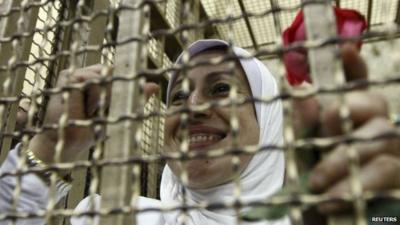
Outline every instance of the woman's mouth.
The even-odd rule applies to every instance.
[[[221,142],[227,135],[227,134],[224,130],[217,128],[209,126],[203,125],[189,125],[188,128],[188,133],[189,149],[192,150],[206,150],[217,143]]]
[[[202,149],[200,148],[209,149],[207,148],[222,140],[226,135],[224,137],[224,135],[204,133],[198,133],[194,134],[191,134],[189,137],[189,149],[193,150],[196,149]]]

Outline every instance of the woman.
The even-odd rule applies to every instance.
[[[167,93],[167,102],[169,109],[173,111],[179,109],[186,102],[191,107],[215,100],[220,100],[228,97],[233,82],[237,85],[237,92],[240,97],[246,98],[250,97],[273,96],[278,94],[278,87],[273,77],[264,65],[258,60],[254,58],[240,60],[235,64],[233,73],[229,73],[229,61],[218,65],[209,65],[197,66],[186,73],[191,86],[189,96],[182,92],[182,78],[180,74],[173,75],[169,83]],[[201,203],[231,203],[235,200],[234,195],[234,172],[232,168],[232,157],[227,156],[218,158],[189,160],[184,167],[177,161],[169,161],[163,172],[160,190],[161,202],[166,205],[182,203],[185,190],[187,200],[189,204],[197,205]],[[284,157],[282,151],[269,151],[253,155],[241,155],[239,169],[240,175],[241,193],[240,200],[246,202],[265,199],[281,188],[284,176]],[[239,132],[236,138],[240,147],[252,145],[282,144],[282,109],[280,101],[269,104],[245,104],[237,108],[237,116],[239,124]],[[190,113],[187,126],[188,131],[189,151],[208,151],[219,148],[229,148],[234,143],[230,123],[231,113],[229,107],[215,107],[204,111]],[[219,40],[201,40],[192,44],[188,49],[191,63],[199,63],[215,58],[224,56],[228,50],[228,46],[226,42]],[[236,224],[238,215],[230,208],[220,210],[189,210],[187,220],[188,224]],[[165,135],[167,151],[178,151],[181,141],[180,114],[166,118],[166,130]],[[157,224],[178,224],[183,217],[179,211],[162,215],[144,215],[142,219],[139,215],[139,221],[145,221],[148,225],[158,217]],[[239,57],[249,57],[249,53],[239,48],[234,48],[235,55]],[[184,186],[179,177],[184,169],[187,173],[188,183]],[[290,224],[286,221],[281,221],[261,224]],[[78,206],[78,211],[87,207],[87,201]],[[85,224],[74,219],[72,224]],[[147,199],[142,199],[143,206],[147,204]],[[182,63],[182,57],[178,57],[177,63]]]
[[[235,65],[234,70],[229,72],[229,61],[218,65],[200,66],[188,71],[187,76],[192,87],[189,96],[184,96],[181,86],[182,76],[174,76],[168,86],[168,99],[169,107],[173,109],[180,107],[185,100],[190,107],[229,97],[229,92],[233,83],[237,85],[238,97],[245,98],[267,96],[276,96],[278,92],[278,87],[273,77],[264,65],[258,60],[254,58],[240,60]],[[204,201],[211,203],[220,202],[233,202],[234,198],[234,174],[231,156],[221,158],[192,160],[187,162],[185,167],[188,177],[188,183],[186,189],[189,203],[199,204]],[[284,154],[280,151],[273,150],[253,155],[240,155],[239,169],[241,193],[240,200],[245,202],[264,199],[271,195],[282,187],[284,175]],[[236,112],[239,128],[236,138],[237,142],[240,147],[252,145],[282,145],[282,107],[280,101],[269,104],[254,104],[249,103],[238,107]],[[189,151],[201,151],[219,148],[230,148],[234,142],[233,132],[230,125],[231,112],[229,107],[217,107],[200,112],[190,114],[188,122],[188,130],[190,142]],[[179,180],[178,176],[182,171],[177,161],[168,163],[164,170],[161,188],[161,197],[163,201],[176,201],[182,198],[182,189],[185,188]],[[193,43],[188,50],[194,62],[206,61],[212,58],[224,56],[228,50],[227,43],[219,40],[203,40]],[[189,211],[191,223],[196,224],[235,224],[237,215],[230,209],[216,211]],[[166,120],[166,143],[169,148],[179,149],[180,122],[178,115]],[[245,50],[236,47],[232,49],[237,57],[250,57]],[[199,136],[210,137],[199,140]]]
[[[233,74],[229,73],[229,62],[216,65],[203,65],[189,70],[187,75],[190,81],[191,91],[187,97],[182,91],[182,76],[178,74],[174,75],[169,84],[167,94],[167,102],[171,110],[179,109],[186,101],[189,106],[199,105],[214,100],[219,100],[228,97],[233,81],[237,86],[237,92],[239,96],[245,98],[278,95],[278,87],[273,77],[262,63],[255,58],[243,59],[235,63]],[[234,182],[235,172],[233,168],[231,155],[218,158],[189,160],[185,167],[188,177],[188,183],[184,186],[179,178],[183,169],[178,161],[170,161],[163,171],[161,186],[161,203],[147,198],[140,198],[138,206],[142,208],[181,203],[184,189],[189,204],[212,203],[231,203],[235,200],[234,195]],[[240,155],[239,171],[240,175],[241,193],[240,200],[246,202],[264,199],[279,190],[283,184],[284,172],[284,157],[282,151],[269,151],[253,155]],[[240,147],[252,145],[282,144],[282,109],[280,101],[276,101],[271,104],[245,104],[237,108],[237,117],[239,124],[239,131],[235,138]],[[190,113],[188,123],[189,151],[209,151],[216,148],[229,148],[234,142],[233,134],[230,124],[231,113],[229,107],[214,107],[201,112]],[[192,210],[188,212],[188,224],[235,224],[238,216],[232,209],[221,209],[219,210]],[[188,50],[193,62],[199,62],[222,56],[229,50],[226,42],[218,40],[202,40],[191,45]],[[166,118],[166,148],[170,151],[177,151],[181,143],[180,114]],[[144,213],[138,217],[139,224],[178,224],[182,218],[182,214],[178,212],[164,213]],[[89,210],[91,201],[87,197],[78,206],[76,211]],[[244,49],[234,48],[236,56],[243,57],[250,56]],[[40,194],[41,198],[36,207],[46,208],[46,195]],[[87,224],[84,217],[71,219],[73,225]],[[16,159],[14,154],[2,170],[9,170],[11,159]],[[100,200],[97,195],[95,199],[97,208]],[[286,221],[267,224],[288,224]],[[42,185],[39,190],[48,190]],[[180,56],[177,63],[183,63]],[[31,211],[32,207],[24,207]],[[35,224],[42,224],[39,220]]]

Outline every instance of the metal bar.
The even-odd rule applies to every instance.
[[[194,20],[190,22],[194,23],[198,23],[200,19],[200,9],[201,5],[200,0],[194,0],[192,3],[192,9],[193,15],[192,13],[193,19]],[[200,30],[197,29],[193,31],[193,39],[195,40],[190,40],[194,42],[196,40],[201,38],[203,32]]]
[[[87,45],[102,45],[105,37],[107,21],[107,16],[97,16],[88,24],[90,29],[88,33]],[[84,61],[82,66],[88,66],[93,64],[100,63],[101,51],[89,51],[83,55]],[[110,5],[109,0],[94,0],[92,8],[92,14],[102,11],[106,11]]]
[[[398,2],[397,10],[396,14],[395,23],[400,24],[400,2]]]
[[[324,4],[325,0],[320,0],[322,4],[311,4],[304,7],[305,23],[306,24],[307,38],[308,41],[313,41],[324,40],[336,36],[336,26],[334,16],[331,7]],[[335,74],[336,70],[336,66],[335,63],[339,63],[335,53],[337,47],[331,45],[325,47],[309,50],[309,60],[311,71],[311,75],[313,80],[313,84],[319,87],[326,85],[333,85],[337,82],[332,74]],[[326,15],[322,18],[320,18],[320,15]],[[307,2],[309,0],[303,0],[303,2]],[[314,19],[318,16],[318,20]]]
[[[77,57],[77,50],[80,45],[85,41],[85,33],[82,28],[82,24],[76,24],[72,26],[70,37],[70,42],[68,42],[70,53],[68,56],[68,71],[69,71],[67,76],[72,74],[80,64],[81,58]],[[58,137],[57,142],[54,149],[55,155],[54,153],[53,159],[55,163],[60,163],[60,153],[65,150],[65,131],[68,126],[66,122],[70,117],[68,108],[69,100],[71,96],[69,92],[65,92],[61,95],[66,104],[64,105],[62,114],[58,122],[58,126],[57,131]],[[50,185],[49,198],[47,205],[47,209],[50,211],[55,209],[56,197],[55,193],[56,187],[55,185],[56,177],[53,173]],[[83,16],[83,12],[84,0],[79,0],[76,4],[70,2],[69,13],[74,11],[74,17],[79,17]],[[54,224],[56,222],[62,222],[53,219],[59,219],[57,218],[52,217],[46,218],[46,222],[50,225]]]
[[[281,24],[280,21],[279,16],[280,14],[277,15],[277,13],[273,13],[273,17],[275,28],[277,35],[281,34],[282,32]],[[279,3],[275,0],[270,0],[271,8],[274,9],[279,9]]]
[[[142,129],[144,133],[141,144],[141,147],[144,155],[149,154],[156,154],[160,153],[160,150],[163,145],[164,129],[164,118],[160,117],[153,117],[143,122]],[[148,197],[155,198],[159,196],[158,189],[159,185],[158,185],[160,174],[160,163],[147,164],[143,163],[144,170],[142,172],[146,173],[144,177],[146,178],[143,185],[145,187],[146,193],[141,193]],[[159,68],[164,68],[164,66],[168,57],[165,52],[166,42],[166,37],[161,37],[154,40],[157,46],[155,54],[157,58],[155,60],[155,66]],[[164,98],[160,92],[158,96],[152,96],[146,104],[144,108],[144,112],[145,114],[157,111],[162,113],[165,109],[165,105],[159,100]],[[152,8],[151,13],[151,25],[153,25],[161,19],[156,15],[153,17],[155,9]],[[164,81],[158,80],[154,80],[161,86],[165,85],[168,78],[164,76]],[[166,5],[163,1],[164,6],[160,12],[161,17],[165,16]],[[149,58],[152,56],[151,52],[149,52]],[[152,27],[149,29],[157,29],[156,27]],[[166,21],[166,17],[162,19]],[[160,6],[161,3],[157,5]]]
[[[337,56],[339,55],[337,46],[333,45],[329,45],[321,48],[309,50],[308,57],[311,70],[311,76],[314,84],[317,88],[325,87],[330,87],[343,84],[345,80],[340,60]],[[320,0],[318,4],[310,4],[303,8],[305,19],[307,38],[308,41],[315,41],[322,40],[337,36],[336,29],[336,23],[331,4],[329,0]],[[365,202],[360,198],[362,191],[359,185],[352,185],[351,190],[355,198],[353,204],[355,208],[355,217],[350,216],[332,216],[328,218],[328,224],[335,225],[357,224],[362,225],[366,225],[365,214]],[[356,157],[354,157],[354,148],[348,144],[349,167],[351,172],[351,178],[354,184],[359,184],[358,175],[358,168]],[[342,112],[348,112],[348,110],[344,105],[344,94],[337,96],[319,96],[321,105],[323,109],[328,107],[333,102],[339,100]],[[342,126],[346,132],[351,132],[351,124],[343,122]],[[348,121],[348,113],[342,116],[343,121]],[[310,0],[302,0],[304,4]]]
[[[367,30],[371,29],[370,28],[372,15],[373,1],[374,0],[368,0],[368,4],[367,19],[368,25]]]
[[[19,96],[22,90],[24,80],[27,67],[21,67],[17,69],[11,69],[8,71],[0,72],[0,97],[9,96]],[[4,43],[0,45],[0,65],[5,65],[9,64],[12,57],[17,61],[24,61],[28,59],[31,47],[33,36],[20,39],[18,47],[20,51],[21,55],[13,55],[14,48],[11,43]],[[14,131],[18,102],[10,105],[0,105],[0,134],[10,132]],[[0,20],[0,38],[9,37],[18,33],[16,21],[19,21],[20,13],[14,11],[11,15]],[[33,6],[27,13],[27,19],[24,20],[25,24],[24,31],[33,30],[36,24],[36,20],[38,15],[38,8]],[[0,143],[1,147],[0,154],[0,163],[3,161],[7,154],[11,144],[12,138],[10,137],[4,137],[0,135]],[[3,0],[0,4],[0,13],[6,13],[13,7],[20,6],[23,1],[21,0]],[[8,86],[5,85],[7,80]]]
[[[72,39],[73,26],[67,26],[65,27],[59,27],[58,33],[59,31],[60,35],[60,40],[57,40],[60,42],[59,46],[59,50],[61,51],[65,50],[69,50]],[[61,21],[67,21],[73,19],[75,16],[76,11],[75,13],[76,2],[74,1],[66,1],[62,3],[63,5],[63,9],[65,9],[59,13],[62,13]],[[57,66],[54,70],[54,76],[52,79],[51,85],[55,85],[56,81],[57,81],[59,72],[60,72],[68,67],[68,58],[66,57],[62,57],[57,60]]]
[[[138,185],[132,181],[132,172],[133,165],[125,165],[127,166],[109,167],[104,167],[102,170],[101,183],[102,203],[102,208],[107,209],[116,207],[131,206],[132,188],[133,184]],[[134,141],[135,134],[138,124],[132,121],[125,121],[127,122],[107,126],[107,133],[109,137],[104,154],[104,159],[127,158],[134,154],[138,147]],[[139,96],[138,83],[133,80],[128,82],[115,82],[112,87],[111,104],[109,116],[115,118],[124,115],[129,115],[137,110]],[[142,65],[141,59],[141,55],[143,44],[138,42],[132,42],[116,48],[115,67],[115,73],[127,77],[135,75]],[[120,11],[120,23],[118,35],[118,39],[121,40],[125,38],[142,34],[143,25],[146,19],[144,16],[144,9],[139,10],[129,11]],[[117,225],[130,224],[134,223],[132,214],[126,215],[114,215],[101,218],[100,224],[105,225],[113,224]],[[123,0],[122,4],[134,6],[135,0]],[[136,177],[135,181],[139,180]]]
[[[56,82],[58,73],[59,73],[60,63],[61,59],[57,60],[53,60],[49,62],[48,69],[48,75],[47,73],[44,89],[46,89],[50,88],[54,86]],[[53,55],[57,53],[59,51],[63,50],[61,45],[58,43],[62,43],[62,42],[67,35],[65,35],[65,31],[66,30],[61,27],[57,27],[54,33],[54,40],[53,40],[51,53],[48,55]],[[63,2],[60,2],[60,9],[57,9],[58,13],[57,17],[55,22],[58,23],[64,20],[68,15],[66,14],[67,10],[67,3]],[[46,112],[46,107],[42,107],[38,113],[38,119],[39,117],[38,125],[41,126]],[[43,96],[43,105],[46,106],[48,102],[49,98],[49,96]]]
[[[70,192],[68,196],[67,207],[72,208],[76,206],[83,198],[85,193],[84,193],[87,180],[86,181],[87,170],[75,170],[72,175],[74,178],[74,182]],[[87,39],[83,42],[88,45],[95,45],[99,46],[103,44],[107,22],[107,17],[103,16],[100,16],[91,21],[88,25],[90,29],[87,35]],[[101,57],[101,51],[95,52],[91,51],[86,53],[79,57],[77,61],[82,63],[78,67],[83,67],[95,64],[100,63]],[[102,10],[106,10],[109,6],[109,0],[96,0],[91,7],[93,14]],[[81,155],[81,160],[88,160],[89,156],[89,151]]]
[[[144,138],[144,144],[142,141],[143,154],[157,154],[161,153],[161,149],[163,145],[164,128],[164,118],[160,117],[155,117],[151,118],[143,122]],[[157,198],[158,194],[157,192],[158,190],[157,186],[160,168],[159,167],[159,163],[156,163],[147,165],[147,170],[146,191],[146,197]],[[165,105],[159,100],[159,96],[152,96],[146,104],[145,109],[145,115],[154,112],[165,112]]]
[[[244,0],[238,0],[238,1],[240,8],[241,11],[244,17],[245,22],[249,33],[253,44],[256,51],[257,50],[259,49],[259,47],[255,37],[253,30],[248,17],[243,1]]]
[[[362,40],[364,44],[368,44],[382,41],[393,40],[400,38],[400,32],[395,32],[397,33],[394,33],[389,36],[385,35],[386,36],[381,36],[377,35],[365,38],[362,39]],[[277,54],[271,53],[269,54],[258,56],[258,58],[264,60],[269,59],[273,59],[281,57]],[[264,43],[258,46],[262,47],[265,47],[272,46],[277,43],[275,42],[271,42],[267,43]],[[250,46],[247,46],[242,48],[250,50],[254,47]]]
[[[52,43],[53,47],[55,41],[51,36],[52,32],[36,33],[33,39],[33,44],[38,46],[38,49],[32,48],[31,53],[34,59],[36,54],[38,58],[49,56],[51,51],[45,49]],[[56,2],[54,2],[40,7],[39,12],[36,28],[51,26],[54,24],[53,17],[54,15],[58,16],[58,14],[53,12],[57,6],[55,6]],[[34,64],[31,69],[35,73],[33,74],[35,81],[32,87],[32,93],[36,93],[45,86],[44,81],[49,80],[45,77],[49,75],[48,67],[44,64]],[[34,96],[34,94],[31,98],[30,112],[31,111],[38,115],[40,111],[38,110],[45,108],[43,104],[37,104],[42,98],[42,96]],[[60,225],[64,224],[65,217],[54,217],[48,216],[47,225]],[[37,125],[31,116],[29,117],[27,123],[26,128],[31,128]],[[24,135],[22,138],[23,145],[27,145],[29,141],[29,135]],[[64,201],[61,201],[55,205],[54,208],[64,207]],[[49,201],[49,207],[53,198],[51,194]],[[27,73],[26,78],[33,75]],[[24,88],[25,90],[25,83]]]

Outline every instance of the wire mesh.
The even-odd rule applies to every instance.
[[[9,149],[15,147],[21,149],[15,170],[0,173],[0,179],[16,178],[8,210],[0,212],[0,224],[18,224],[18,220],[31,219],[32,224],[70,224],[69,219],[89,218],[88,224],[95,224],[100,217],[101,224],[141,224],[137,217],[153,211],[163,215],[178,211],[177,224],[190,224],[192,211],[232,209],[236,224],[242,224],[242,210],[256,207],[289,207],[289,215],[293,224],[305,224],[303,216],[304,207],[322,203],[343,201],[352,203],[356,211],[349,217],[331,217],[329,224],[364,224],[375,222],[367,214],[367,201],[389,199],[400,201],[400,189],[364,191],[360,185],[360,163],[353,145],[400,138],[398,128],[370,137],[354,136],[344,95],[368,87],[386,89],[392,115],[397,118],[400,107],[397,97],[399,92],[397,71],[400,60],[398,53],[389,53],[393,65],[384,76],[378,76],[381,71],[374,69],[372,78],[364,81],[345,82],[338,60],[336,45],[351,40],[379,41],[395,51],[399,30],[396,18],[400,11],[399,1],[332,1],[327,4],[357,9],[364,14],[371,14],[369,24],[374,28],[355,38],[340,38],[334,34],[324,38],[319,37],[285,47],[281,43],[281,31],[290,24],[298,10],[321,5],[325,1],[245,1],[242,8],[239,1],[182,1],[178,0],[152,1],[85,1],[20,1],[2,0],[0,4],[2,23],[0,41],[2,53],[0,69],[2,78],[0,113],[2,128],[2,161],[7,156]],[[333,57],[332,61],[325,61],[322,65],[332,63],[332,81],[313,88],[293,89],[285,80],[285,73],[282,62],[273,61],[274,74],[280,82],[280,95],[242,98],[238,84],[233,83],[226,98],[193,106],[186,101],[178,108],[166,107],[165,94],[171,73],[180,73],[183,95],[189,95],[193,88],[188,75],[192,69],[206,65],[210,66],[227,65],[229,75],[233,75],[238,57],[233,52],[233,46],[240,46],[251,50],[251,56],[273,58],[300,48],[307,49],[310,54],[323,51]],[[233,201],[192,203],[187,189],[183,188],[180,203],[150,207],[139,207],[140,195],[159,199],[162,169],[166,161],[174,163],[180,168],[185,168],[193,161],[220,159],[229,158],[230,168],[223,168],[232,172]],[[340,145],[347,147],[349,172],[352,183],[352,191],[336,197],[300,192],[300,177],[304,174],[298,154],[310,154],[311,149],[321,152]],[[241,156],[270,151],[283,151],[286,156],[287,186],[295,187],[288,194],[247,202],[241,201],[242,189],[240,176]],[[333,96],[340,101],[342,126],[346,135],[338,137],[300,138],[296,133],[293,118],[293,101],[312,97],[323,98],[329,106],[332,99],[325,96]],[[271,104],[281,100],[283,104],[284,126],[284,142],[280,145],[241,145],[238,140],[241,134],[240,108],[249,103]],[[191,114],[229,108],[228,122],[232,143],[211,151],[190,151]],[[45,172],[50,172],[48,198],[43,207],[30,210],[18,208],[24,197],[26,177],[35,174],[42,178]],[[204,37],[218,37],[228,41],[229,47],[223,56],[213,57],[205,62],[193,61],[187,50],[191,42]],[[32,147],[32,138],[50,132],[56,136],[49,163],[42,166],[30,166],[25,151]],[[74,138],[73,134],[85,129],[91,131],[91,150],[78,160],[64,160],[66,151],[80,151],[68,149],[69,141]],[[165,124],[172,118],[178,118],[181,133],[179,145],[174,151],[168,151]],[[59,176],[69,171],[75,172],[70,194],[60,193]],[[95,73],[94,79],[77,82],[75,75],[83,72],[80,68],[101,62]],[[61,101],[59,117],[49,120],[48,110],[49,98]],[[368,62],[379,60],[382,51],[371,43],[364,52]],[[146,100],[145,85],[147,81],[156,82],[161,88],[160,93]],[[76,96],[88,106],[79,118],[71,108],[78,100]],[[77,203],[87,195],[92,206],[84,211],[73,210]],[[184,169],[177,175],[183,186],[189,186],[190,174]],[[310,63],[314,74],[321,56],[317,53]],[[102,195],[102,207],[95,206],[97,192]],[[98,95],[95,102],[91,104],[94,86]],[[19,104],[21,117],[10,106]],[[181,64],[172,63],[182,51]],[[15,139],[11,146],[3,143],[6,138]],[[387,216],[400,220],[400,214]],[[211,36],[206,30],[210,27],[214,30]],[[59,85],[61,79],[66,79],[64,86]],[[83,149],[88,143],[79,143]],[[16,25],[16,29],[8,29]]]

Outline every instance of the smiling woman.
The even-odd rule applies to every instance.
[[[218,158],[211,158],[190,160],[183,164],[176,161],[170,161],[164,170],[161,185],[161,202],[182,202],[182,198],[186,197],[188,202],[193,204],[208,203],[232,203],[236,200],[234,196],[235,186],[234,181],[235,175],[239,175],[241,194],[239,201],[246,202],[265,199],[280,189],[284,179],[284,159],[283,152],[272,149],[271,150],[259,152],[254,155],[239,155],[240,162],[238,167],[234,171],[232,156],[228,155]],[[278,145],[282,144],[282,107],[280,101],[275,101],[269,104],[253,103],[247,103],[237,107],[236,116],[239,128],[235,136],[232,130],[231,122],[232,112],[230,107],[212,107],[200,112],[198,111],[189,113],[187,124],[188,133],[189,151],[204,151],[208,152],[218,149],[228,150],[236,144],[236,147]],[[182,89],[182,75],[178,73],[173,75],[169,84],[167,94],[167,102],[171,111],[183,106],[192,107],[229,97],[231,88],[235,85],[237,90],[237,97],[241,98],[274,96],[278,95],[278,87],[273,77],[264,65],[244,50],[240,48],[233,47],[234,55],[239,57],[232,70],[228,62],[215,65],[201,65],[188,70],[186,75],[189,82],[189,92],[185,93]],[[201,40],[192,44],[188,49],[190,57],[190,63],[196,64],[226,55],[228,48],[228,43],[220,40]],[[213,210],[189,210],[191,224],[236,224],[237,216],[233,209]],[[175,115],[166,119],[166,146],[169,151],[178,151],[183,140],[181,119],[179,115]],[[188,184],[183,186],[180,176],[184,169],[188,174]],[[283,219],[272,224],[290,224],[287,220]],[[182,63],[179,57],[177,63]],[[261,224],[270,224],[265,221]]]
[[[182,76],[179,76],[174,83],[170,96],[169,108],[172,110],[183,106],[185,100],[188,107],[199,105],[229,97],[230,90],[233,83],[236,85],[238,97],[246,98],[252,96],[251,91],[244,73],[239,63],[236,65],[232,74],[229,73],[229,62],[216,65],[203,65],[189,70],[187,76],[190,83],[190,90],[189,95],[185,95],[182,90]],[[231,111],[230,107],[213,107],[200,112],[189,113],[188,127],[189,151],[207,151],[211,149],[226,148],[234,144],[233,132],[230,127]],[[182,168],[186,170],[189,180],[189,186],[193,188],[206,188],[218,185],[233,179],[234,173],[232,165],[232,160],[230,156],[220,157],[222,158],[192,160],[185,164],[184,168],[181,167],[181,163],[175,161],[168,164],[176,175],[181,174]],[[240,128],[238,134],[235,138],[240,147],[257,144],[259,136],[259,129],[252,104],[248,103],[237,108],[237,117]],[[180,115],[174,115],[166,119],[166,146],[172,151],[176,151],[180,146],[182,138],[181,119]],[[226,52],[222,50],[207,50],[192,57],[192,62],[197,63],[212,58],[223,56]],[[240,160],[239,173],[245,168],[251,157],[250,155],[241,155]]]

